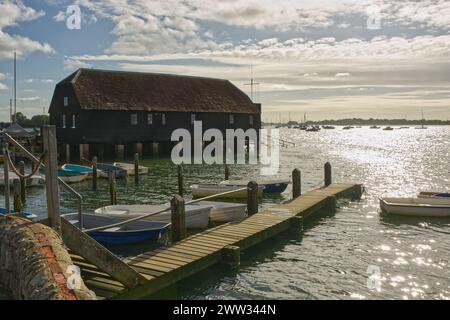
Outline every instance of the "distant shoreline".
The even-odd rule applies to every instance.
[[[426,125],[450,125],[450,120],[443,121],[441,120],[417,120],[395,119],[358,119],[353,119],[326,120],[314,121],[307,121],[305,125],[335,125],[339,126],[356,125],[370,125],[368,126],[377,125],[402,125],[419,126],[423,124]],[[263,122],[262,125],[299,125],[303,122],[291,121],[289,122],[280,123],[278,122]]]

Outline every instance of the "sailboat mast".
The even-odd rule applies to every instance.
[[[14,50],[14,111],[13,122],[16,122],[17,103],[17,96],[16,91],[17,93],[17,87],[16,82],[17,84],[16,73],[16,53]]]

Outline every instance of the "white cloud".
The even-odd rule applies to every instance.
[[[41,99],[39,96],[34,96],[30,97],[25,97],[17,98],[17,100],[24,101],[35,101]]]
[[[85,62],[80,59],[68,57],[65,57],[64,62],[64,69],[67,70],[75,70],[81,68],[90,68],[92,65],[89,63]]]
[[[7,27],[13,27],[22,22],[32,21],[41,17],[45,14],[43,11],[37,11],[34,9],[25,5],[22,1],[16,0],[18,1],[0,1],[0,59],[11,58],[14,50],[17,52],[18,56],[23,56],[33,52],[42,52],[48,54],[55,52],[49,44],[36,41],[26,37],[16,35],[12,35],[3,30]]]

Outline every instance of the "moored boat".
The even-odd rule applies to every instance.
[[[388,126],[388,127],[383,128],[383,131],[393,131],[394,129],[393,128]]]
[[[383,213],[397,215],[415,217],[450,217],[450,199],[440,198],[380,198],[380,206]]]
[[[87,179],[88,175],[88,173],[80,173],[72,171],[64,170],[60,169],[59,171],[58,169],[58,177],[61,178],[64,182],[69,183],[74,183],[81,182]]]
[[[128,163],[115,162],[113,165],[122,169],[126,170],[128,176],[129,175],[135,175],[135,171],[134,164],[130,163]],[[138,168],[138,174],[140,175],[147,174],[148,172],[148,167],[143,166],[139,165]]]
[[[290,181],[281,179],[279,180],[267,180],[261,179],[263,180],[255,180],[258,184],[259,185],[264,187],[264,193],[281,193],[285,191]],[[245,180],[226,180],[219,183],[222,185],[241,187],[246,186],[249,182]]]
[[[230,186],[218,184],[195,184],[190,186],[190,188],[194,198],[201,198],[240,189],[245,186]],[[219,196],[215,199],[230,199],[247,198],[247,190],[245,189],[239,191]],[[258,196],[261,196],[264,188],[263,186],[258,186]]]
[[[127,171],[124,169],[120,167],[116,166],[112,164],[100,163],[98,163],[97,166],[98,169],[107,174],[110,172],[114,172],[116,176],[116,178],[123,178],[127,176]]]
[[[21,211],[20,214],[26,218],[31,219],[37,218],[38,217],[34,214],[29,212],[23,211]],[[5,215],[6,213],[6,208],[0,207],[0,215]],[[17,214],[12,208],[11,210],[11,214]]]
[[[210,217],[211,221],[216,222],[229,222],[241,220],[247,217],[246,204],[238,203],[225,202],[207,201],[202,201],[190,204],[189,206],[213,206],[210,213]]]
[[[160,239],[170,226],[170,223],[157,221],[138,220],[117,227],[113,227],[100,231],[88,232],[87,234],[97,241],[103,244],[130,244],[148,240],[156,240]],[[130,218],[126,216],[109,216],[84,213],[83,216],[83,229],[90,229],[110,225],[128,220]],[[61,216],[74,225],[78,225],[78,213],[74,213],[70,214],[65,214]]]
[[[61,168],[64,170],[88,175],[88,178],[92,178],[93,174],[93,170],[92,167],[85,166],[72,164],[64,164]],[[100,170],[97,170],[97,178],[102,177],[106,178],[107,176],[108,175]]]
[[[171,222],[171,216],[170,205],[113,205],[96,209],[94,213],[101,215],[114,217],[118,216],[132,218],[160,211],[167,208],[167,211],[161,213],[156,215],[145,218],[142,220],[153,221]],[[185,215],[186,227],[190,229],[200,229],[205,228],[209,225],[210,212],[213,206],[209,205],[185,205]]]
[[[25,187],[36,187],[43,186],[45,183],[45,179],[43,176],[39,175],[33,175],[25,180]],[[13,172],[9,172],[8,175],[10,188],[12,188],[14,180],[17,179],[21,179]],[[5,184],[4,179],[4,175],[3,171],[0,171],[0,187],[4,187]]]

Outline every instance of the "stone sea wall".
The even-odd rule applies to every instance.
[[[0,286],[8,289],[14,299],[37,300],[49,299],[64,300],[90,300],[95,299],[95,294],[86,287],[80,278],[77,282],[77,287],[66,285],[72,274],[67,274],[71,269],[73,263],[58,234],[50,227],[18,217],[6,218],[0,215]]]

